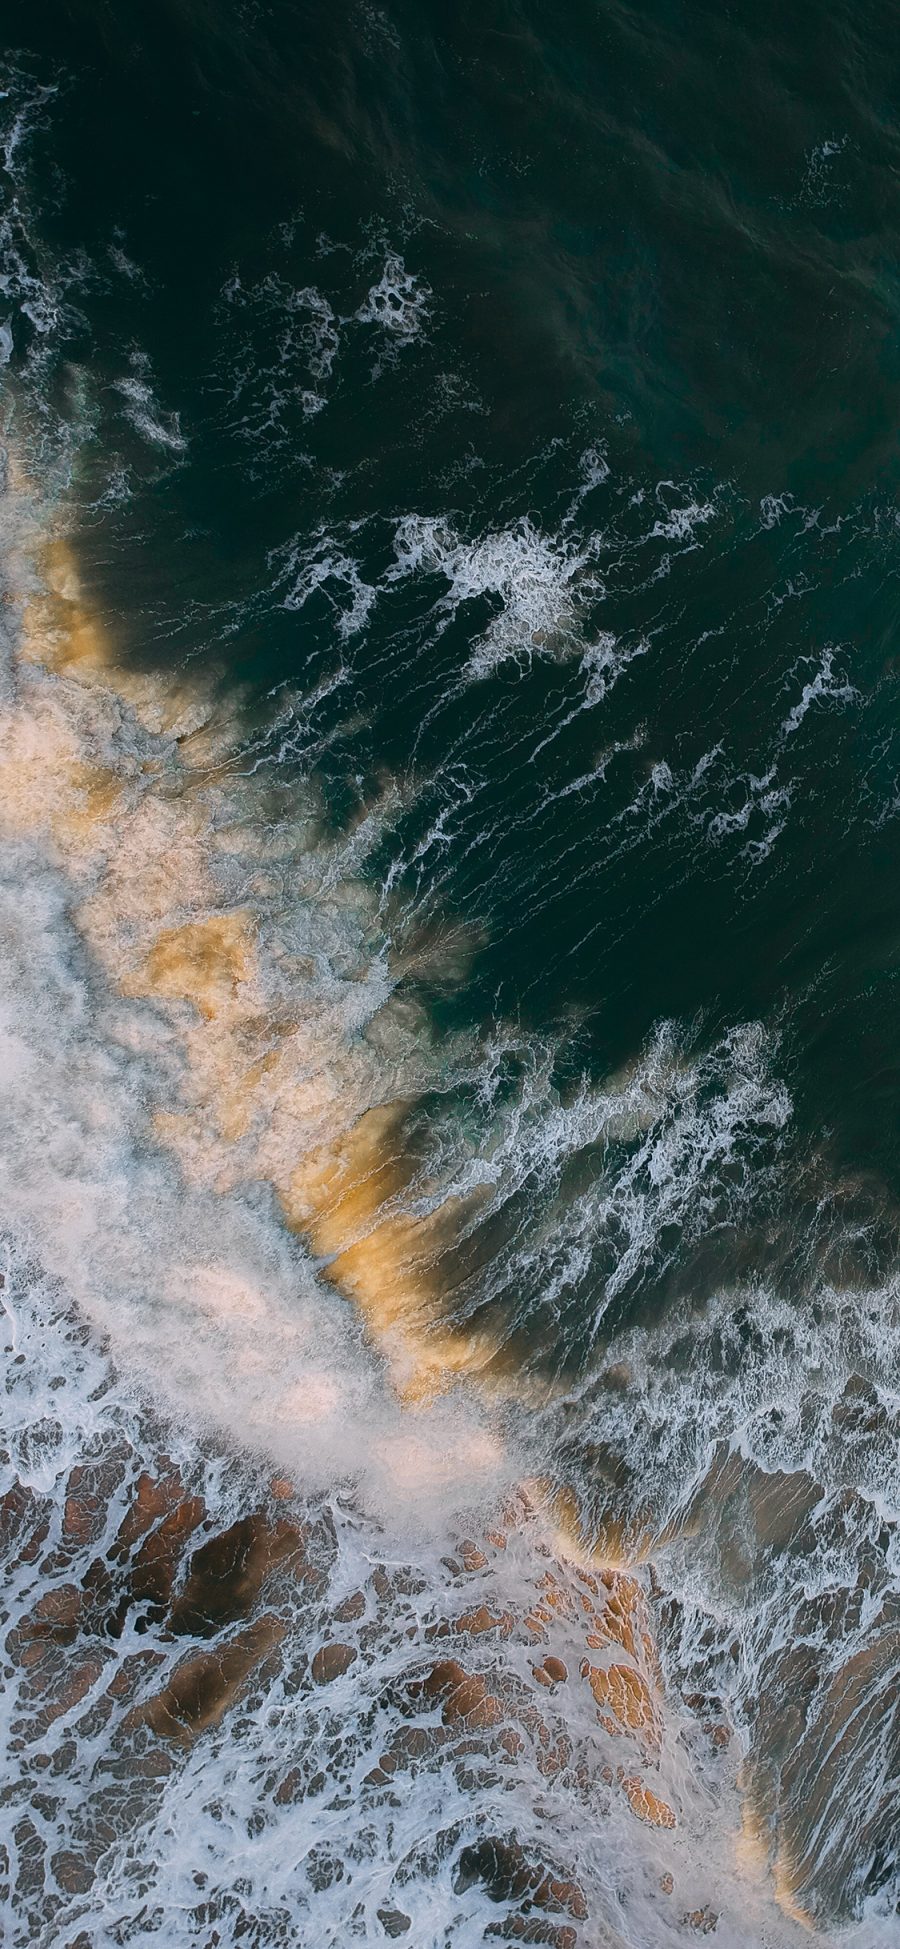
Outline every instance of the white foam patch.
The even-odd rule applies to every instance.
[[[76,321],[72,295],[84,281],[86,266],[77,258],[48,261],[47,253],[35,243],[28,183],[29,149],[47,123],[47,113],[58,92],[55,83],[39,84],[10,57],[3,62],[0,96],[0,297],[10,309],[6,328],[13,346],[24,351],[26,340],[35,333],[38,345],[49,342],[63,324]]]
[[[236,330],[236,342],[230,346],[224,377],[231,420],[243,438],[270,453],[281,449],[289,438],[292,414],[299,410],[304,419],[312,419],[326,406],[334,367],[341,348],[341,323],[327,297],[314,286],[295,287],[285,275],[274,272],[252,285],[245,285],[236,271],[223,289],[220,311],[225,322]],[[269,358],[259,356],[261,338],[272,348]]]
[[[134,430],[151,446],[174,455],[184,455],[188,442],[182,431],[178,412],[166,412],[159,403],[154,388],[147,358],[137,350],[132,357],[133,372],[114,382],[114,388],[124,403],[123,410]]]
[[[779,782],[775,765],[760,774],[750,772],[742,773],[729,780],[726,789],[730,805],[704,817],[706,835],[715,846],[747,835],[745,843],[740,849],[740,856],[752,865],[759,864],[769,855],[785,828],[794,794],[793,782]]]
[[[458,1186],[490,1184],[494,1212],[523,1195],[539,1222],[518,1222],[512,1241],[482,1274],[484,1290],[533,1295],[531,1333],[548,1351],[551,1372],[564,1359],[567,1315],[590,1340],[599,1333],[608,1310],[631,1283],[650,1273],[662,1279],[677,1237],[679,1250],[728,1223],[739,1224],[764,1192],[793,1112],[790,1094],[777,1072],[776,1050],[759,1024],[740,1024],[703,1054],[692,1049],[690,1037],[673,1023],[660,1025],[640,1059],[599,1087],[586,1081],[564,1101],[551,1083],[552,1052],[520,1047],[524,1076],[513,1102],[499,1103],[493,1095],[511,1049],[498,1044],[478,1077],[490,1135],[456,1181]],[[571,1169],[581,1160],[589,1166],[574,1183]]]
[[[601,632],[585,647],[583,629],[585,606],[602,595],[602,586],[592,567],[594,539],[580,543],[564,533],[543,535],[527,516],[508,527],[469,540],[447,519],[409,513],[396,524],[393,537],[394,561],[376,585],[367,581],[353,548],[359,524],[321,530],[312,540],[296,538],[270,553],[269,562],[285,589],[284,607],[300,610],[320,591],[334,609],[338,635],[346,640],[365,629],[376,603],[395,585],[412,578],[439,577],[446,585],[434,608],[442,633],[459,610],[486,599],[496,612],[475,643],[462,673],[466,680],[481,679],[510,662],[527,669],[535,658],[579,652],[585,681],[584,708],[602,702],[621,670],[647,647],[643,642],[619,648],[609,632]]]
[[[824,648],[818,661],[812,657],[803,657],[792,675],[797,674],[806,666],[813,666],[812,674],[803,685],[800,697],[781,724],[780,734],[782,742],[793,736],[812,707],[821,704],[851,705],[861,701],[861,692],[833,667],[838,651],[837,646],[829,645]]]
[[[673,502],[666,507],[666,512],[655,520],[650,531],[650,537],[687,543],[691,548],[700,545],[695,539],[696,530],[705,526],[715,517],[716,509],[713,501],[688,500],[683,502]],[[657,500],[664,501],[664,492],[678,492],[682,491],[673,480],[658,483],[656,491]]]
[[[381,276],[370,288],[364,301],[355,314],[357,321],[377,326],[391,340],[400,346],[407,346],[421,335],[427,321],[432,294],[428,286],[408,271],[402,259],[396,252],[388,251]]]
[[[287,584],[283,605],[290,610],[302,610],[312,597],[321,591],[333,610],[338,637],[345,641],[361,632],[365,627],[378,596],[378,588],[365,580],[358,562],[343,544],[343,537],[324,530],[310,542],[293,540],[270,555],[268,564],[275,569],[279,582]],[[352,542],[352,531],[345,539]]]
[[[473,680],[489,676],[503,664],[517,662],[526,668],[536,656],[555,654],[575,632],[579,602],[598,593],[598,583],[588,575],[590,548],[563,537],[543,535],[528,518],[470,541],[442,518],[407,515],[397,526],[394,539],[395,563],[385,579],[393,581],[415,575],[438,574],[448,585],[437,606],[445,627],[460,605],[487,597],[495,599],[497,612],[471,653],[464,673]]]

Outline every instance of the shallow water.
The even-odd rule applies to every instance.
[[[0,104],[0,353],[4,391],[2,767],[2,1199],[7,1390],[1,1450],[5,1799],[0,1890],[13,1943],[344,1942],[612,1944],[894,1942],[898,1925],[898,1157],[893,1029],[900,754],[895,749],[897,40],[882,9],[480,8],[167,5],[148,14],[85,3],[16,14]]]

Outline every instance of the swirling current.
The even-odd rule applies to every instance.
[[[492,0],[481,6],[303,0],[9,0],[0,79],[0,1322],[0,1917],[13,1949],[540,1944],[556,1949],[664,1949],[708,1937],[723,1949],[900,1944],[900,1147],[898,1132],[900,380],[900,33],[885,5]]]

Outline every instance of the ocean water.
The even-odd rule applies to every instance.
[[[0,77],[0,1224],[4,1389],[0,1419],[0,1916],[15,1949],[404,1943],[430,1949],[519,1941],[566,1949],[900,1944],[900,1342],[898,500],[900,33],[883,5],[341,4],[327,11],[298,0],[9,0]]]

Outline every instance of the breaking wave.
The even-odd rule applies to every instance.
[[[576,991],[539,1027],[503,988],[525,927],[545,923],[542,967],[587,955],[596,996],[615,890],[657,846],[673,885],[698,851],[723,878],[780,870],[786,832],[814,851],[816,808],[832,786],[810,738],[875,710],[848,646],[810,629],[761,694],[749,734],[718,737],[685,671],[694,646],[721,641],[711,672],[727,703],[752,633],[806,595],[844,541],[784,492],[744,507],[730,486],[617,477],[604,443],[587,444],[542,518],[530,513],[528,470],[488,507],[399,498],[331,514],[340,469],[318,469],[313,445],[356,363],[384,387],[425,352],[444,299],[380,234],[330,283],[331,243],[319,237],[316,271],[294,276],[289,225],[271,262],[216,275],[218,352],[203,380],[260,496],[277,464],[316,478],[316,520],[264,526],[268,587],[202,607],[213,640],[167,673],[147,668],[132,612],[98,606],[83,570],[84,526],[128,506],[135,477],[177,483],[201,437],[135,339],[116,341],[105,385],[51,348],[84,328],[79,303],[113,276],[144,294],[152,283],[113,231],[101,265],[37,247],[20,152],[55,92],[15,69],[3,107],[0,362],[15,365],[2,508],[0,982],[3,1400],[0,1533],[5,1569],[2,1708],[9,1837],[0,1842],[0,1895],[14,1944],[289,1943],[518,1941],[650,1949],[712,1933],[724,1949],[844,1937],[869,1949],[896,1930],[898,1560],[896,1209],[877,1176],[840,1168],[829,1131],[801,1132],[791,1008],[656,1009],[623,1059],[598,1060]],[[422,689],[413,750],[328,771],[330,745],[375,721],[386,661],[372,644],[386,617],[401,685]],[[273,613],[304,630],[304,671],[251,694],[215,652]],[[777,531],[784,550],[740,618],[729,585],[735,551]],[[854,817],[876,828],[896,810],[877,749]],[[567,937],[557,924],[563,887],[601,892]],[[434,412],[469,409],[476,394],[442,372]],[[696,628],[686,558],[714,591]],[[547,839],[564,801],[575,822],[560,853]],[[884,510],[865,508],[858,531],[893,532]],[[822,200],[824,144],[803,195]],[[456,1006],[476,968],[481,1009]]]

